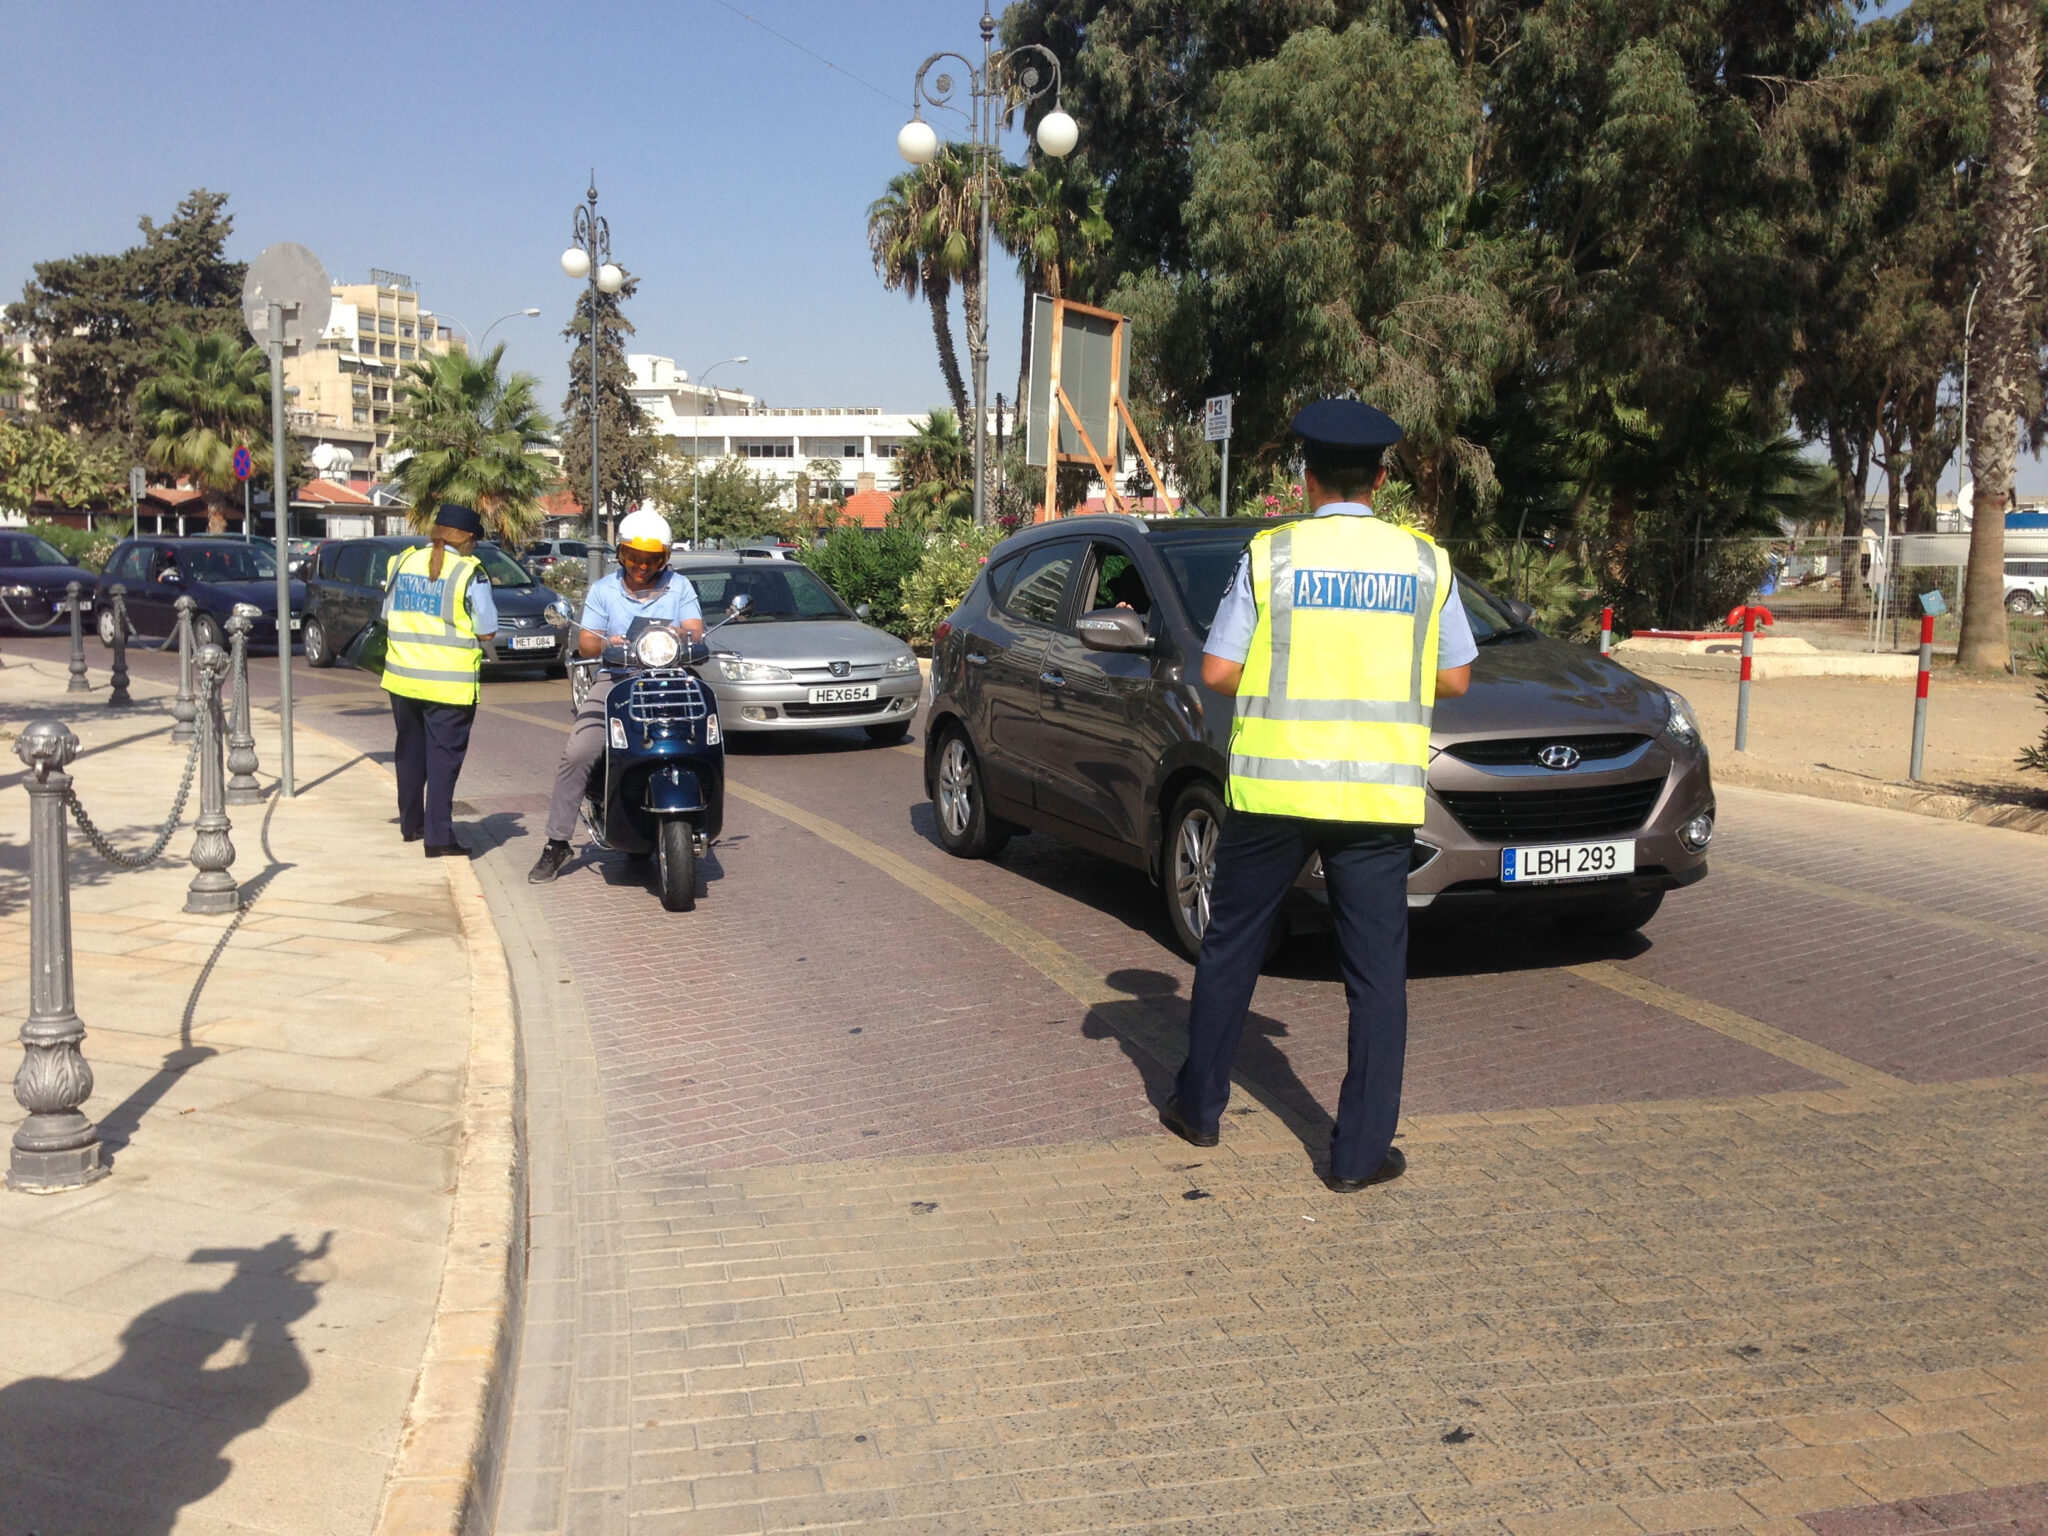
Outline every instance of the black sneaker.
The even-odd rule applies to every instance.
[[[573,854],[572,846],[566,841],[548,840],[529,874],[529,883],[538,884],[553,882],[563,866]]]

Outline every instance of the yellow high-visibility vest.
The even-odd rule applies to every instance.
[[[1229,760],[1228,803],[1241,811],[1320,820],[1415,825],[1423,823],[1441,608],[1453,586],[1448,556],[1427,537],[1368,516],[1332,515],[1305,520],[1260,533],[1250,542],[1250,585],[1259,612],[1236,699]]]
[[[394,693],[438,703],[473,705],[479,701],[482,647],[466,604],[470,581],[481,577],[481,562],[444,547],[441,577],[430,576],[431,544],[407,550],[397,561],[382,609],[389,635],[382,687]]]

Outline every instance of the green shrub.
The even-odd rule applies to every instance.
[[[570,605],[573,615],[579,615],[589,586],[586,565],[582,560],[559,560],[547,568],[541,579],[544,585],[556,592]]]
[[[59,550],[70,563],[95,572],[102,571],[118,541],[114,536],[42,520],[29,522],[25,531],[45,540]]]
[[[904,637],[921,646],[928,646],[936,626],[957,608],[986,562],[987,555],[1004,535],[1000,529],[955,525],[929,533],[919,565],[903,584],[902,599],[907,631]]]
[[[1533,611],[1530,622],[1541,632],[1566,640],[1588,640],[1597,636],[1600,601],[1593,593],[1582,569],[1567,550],[1546,551],[1535,545],[1506,543],[1480,549],[1476,573],[1497,596],[1525,601]]]
[[[2048,685],[2048,640],[2036,641],[2022,657],[2035,679],[2044,685]],[[2048,727],[2044,727],[2040,744],[2023,748],[2018,759],[2019,765],[2025,769],[2048,772]],[[2036,690],[2036,698],[2044,708],[2048,710],[2048,686],[2044,686]]]
[[[799,549],[796,556],[829,585],[850,607],[866,603],[872,610],[870,622],[901,638],[910,639],[903,594],[905,584],[925,558],[925,535],[913,527],[895,526],[870,531],[848,522],[837,525],[815,548]]]

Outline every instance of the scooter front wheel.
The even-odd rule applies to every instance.
[[[675,912],[687,912],[695,907],[696,854],[693,827],[682,818],[670,818],[661,823],[658,847],[658,875],[661,900],[665,909]]]

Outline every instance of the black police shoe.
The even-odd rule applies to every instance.
[[[565,841],[548,840],[529,874],[529,883],[539,884],[552,882],[573,853],[571,845]]]
[[[1357,1193],[1371,1186],[1389,1182],[1402,1176],[1408,1167],[1405,1156],[1399,1148],[1390,1148],[1377,1170],[1368,1177],[1351,1179],[1328,1176],[1324,1181],[1327,1187],[1337,1193]]]
[[[1181,1138],[1196,1147],[1213,1148],[1219,1144],[1218,1132],[1201,1132],[1194,1129],[1187,1121],[1177,1099],[1170,1099],[1159,1113],[1160,1124]]]
[[[453,857],[466,859],[473,857],[472,852],[466,845],[457,842],[443,845],[427,845],[424,851],[427,858]]]

